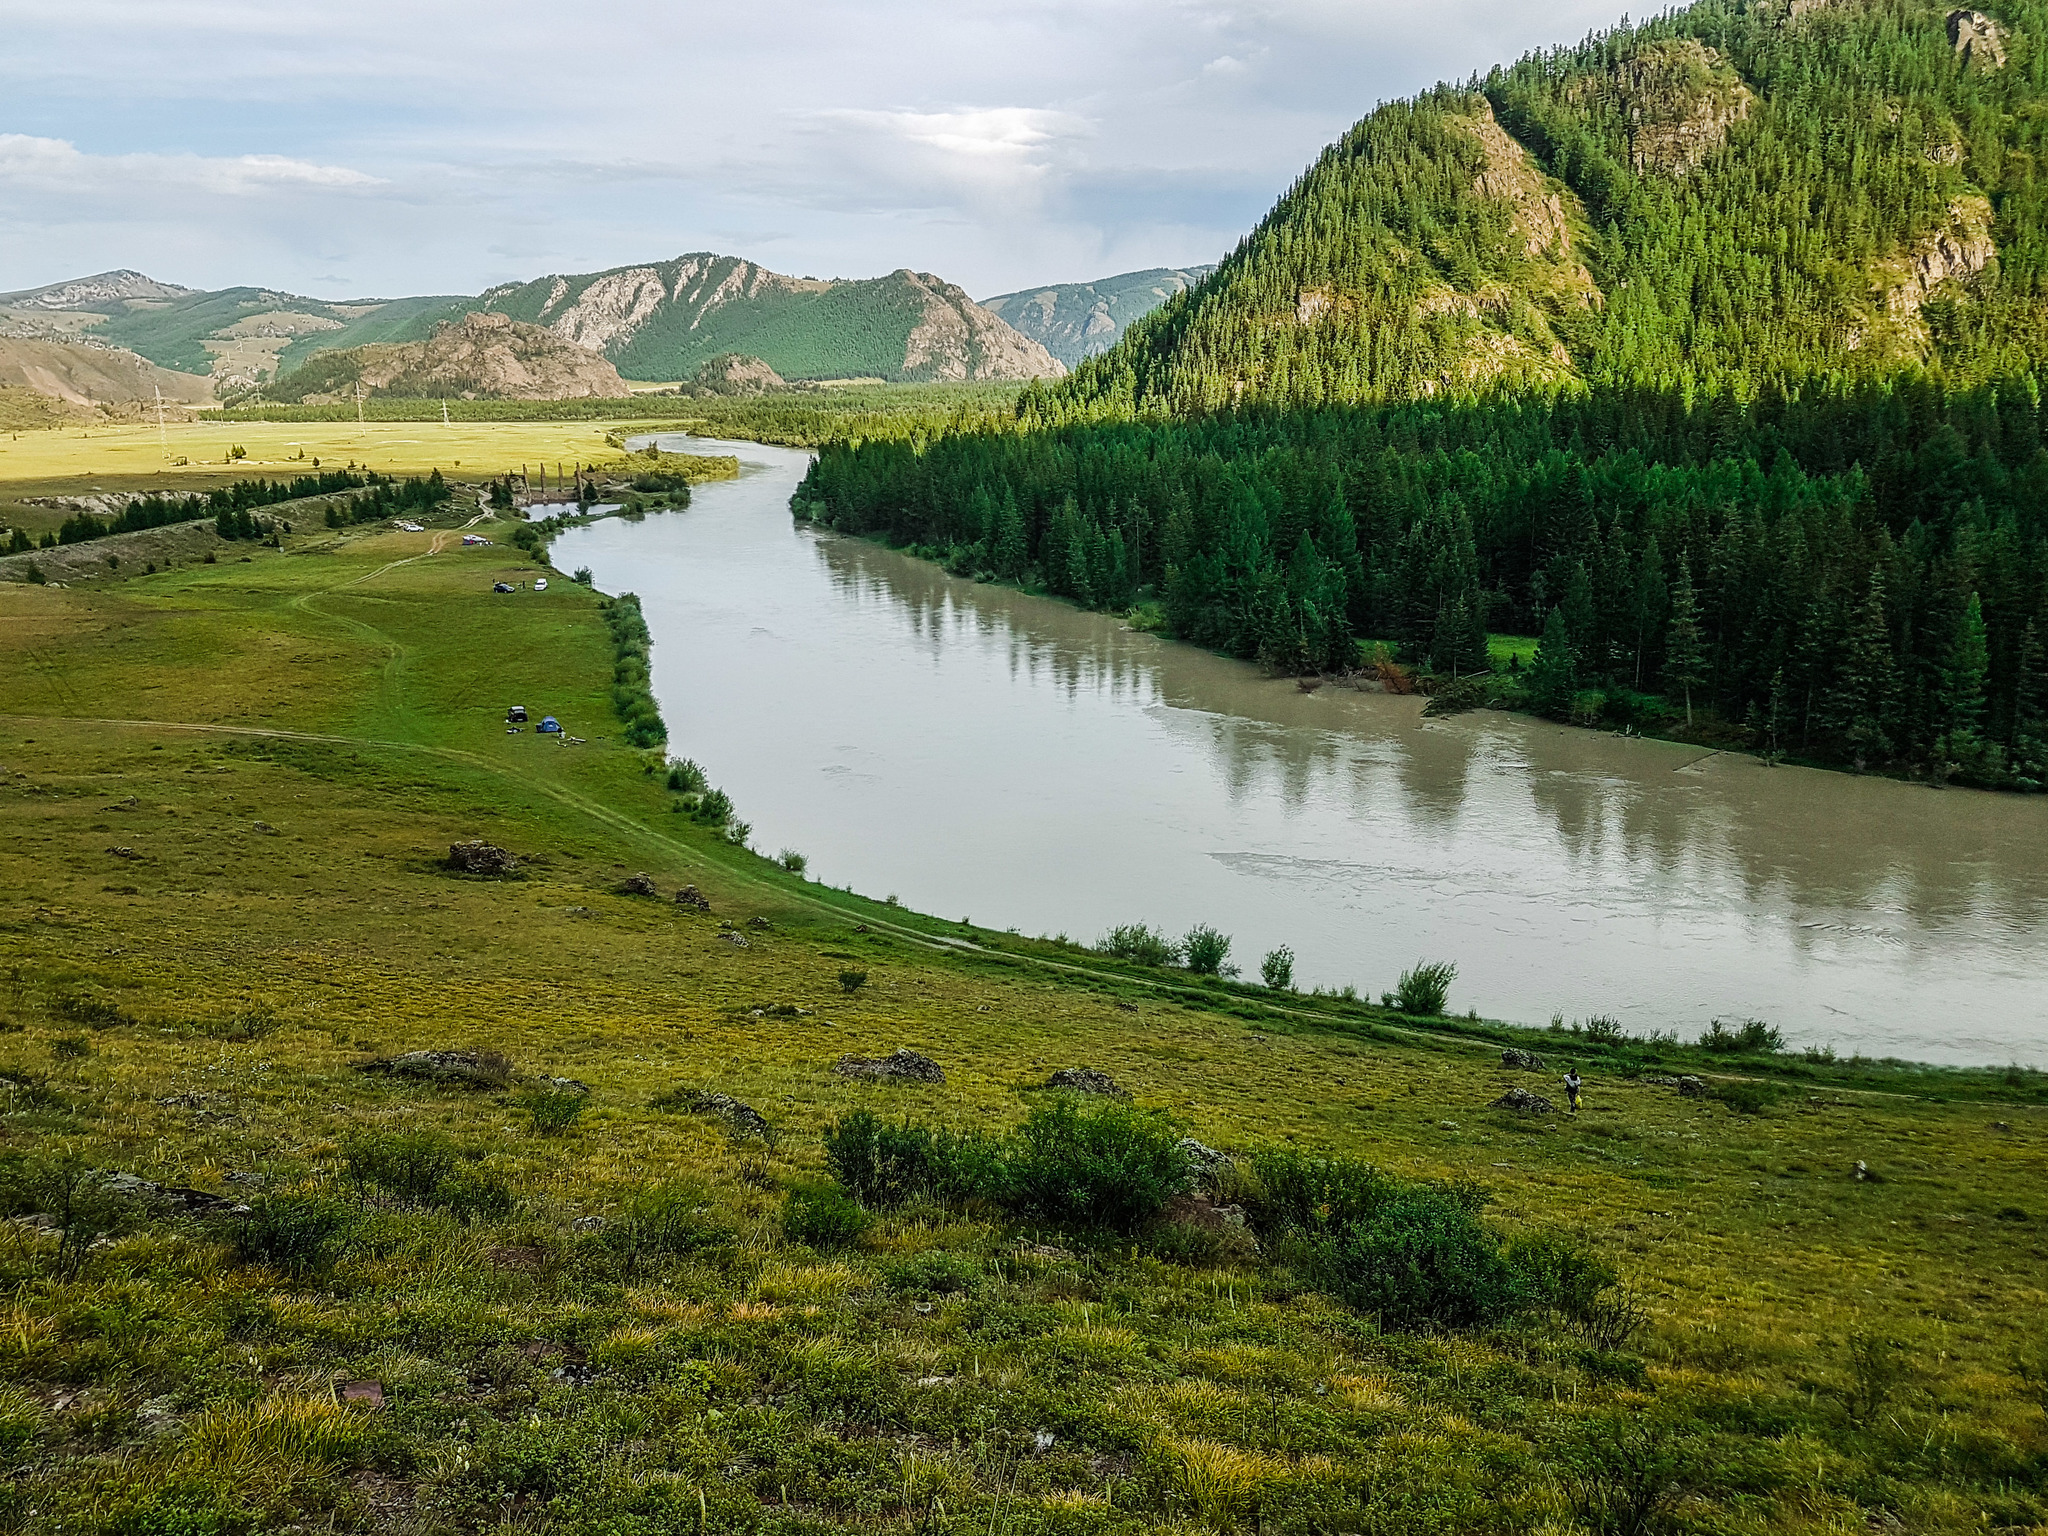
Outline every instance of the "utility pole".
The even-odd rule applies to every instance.
[[[153,386],[159,425],[160,439],[160,446],[163,458],[168,461],[167,431],[165,427],[164,412],[164,407],[159,386]]]
[[[444,428],[451,426],[445,399],[441,400],[441,406],[443,414]]]
[[[359,378],[355,384],[355,394],[358,411],[359,428],[364,425],[363,410],[363,398],[361,382]]]

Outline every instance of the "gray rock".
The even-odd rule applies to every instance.
[[[930,1083],[944,1083],[944,1072],[935,1061],[916,1052],[900,1048],[887,1057],[877,1059],[865,1058],[850,1054],[842,1056],[832,1070],[840,1076],[858,1080],[911,1081]]]
[[[357,1071],[483,1088],[501,1088],[508,1085],[512,1077],[512,1062],[500,1053],[462,1050],[420,1050],[358,1064]]]
[[[736,930],[722,930],[718,935],[718,939],[738,949],[746,949],[750,947],[750,942],[744,934]]]
[[[1050,1074],[1045,1086],[1050,1089],[1066,1089],[1090,1095],[1123,1097],[1128,1095],[1109,1074],[1095,1068],[1062,1068]]]
[[[1516,1086],[1493,1103],[1493,1107],[1505,1109],[1517,1113],[1532,1115],[1550,1114],[1555,1112],[1554,1106],[1547,1098]]]
[[[679,1090],[656,1101],[659,1108],[679,1107],[690,1113],[719,1117],[736,1138],[771,1140],[771,1129],[765,1117],[752,1107],[723,1092],[704,1090]]]
[[[1205,1186],[1211,1184],[1218,1174],[1234,1165],[1235,1160],[1227,1154],[1189,1137],[1180,1139],[1176,1147],[1186,1158],[1197,1180]]]
[[[518,867],[516,858],[507,850],[479,840],[472,840],[451,844],[446,867],[459,872],[490,876],[501,876],[515,873]]]
[[[1709,1088],[1703,1079],[1693,1075],[1682,1075],[1672,1081],[1681,1096],[1691,1098],[1701,1098],[1709,1096]]]
[[[1531,1071],[1544,1071],[1544,1062],[1541,1057],[1533,1053],[1517,1049],[1509,1048],[1501,1051],[1501,1065],[1506,1068]]]
[[[621,894],[655,897],[658,893],[654,880],[643,872],[628,877],[620,883],[619,890]]]
[[[707,897],[693,884],[687,884],[679,890],[675,900],[678,905],[688,909],[707,913],[711,911],[711,905]]]
[[[578,1233],[594,1233],[604,1230],[608,1224],[607,1219],[599,1214],[575,1218],[571,1223],[571,1231]]]

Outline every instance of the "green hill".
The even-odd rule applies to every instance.
[[[1153,268],[1080,283],[1056,284],[1001,295],[982,301],[985,308],[1042,345],[1070,369],[1112,347],[1128,326],[1176,294],[1194,286],[1216,268],[1211,264],[1182,269]]]
[[[1255,400],[1290,405],[1467,394],[1562,382],[1737,392],[1829,374],[1878,375],[1925,360],[1953,379],[1985,378],[2031,364],[2044,346],[2041,72],[2033,47],[2043,8],[2015,3],[2000,21],[1907,0],[1827,4],[1709,3],[1378,110],[1325,152],[1203,286],[1164,306],[1071,387],[1069,399],[1202,408]]]
[[[868,377],[894,382],[1021,379],[1056,376],[1065,371],[1050,355],[941,279],[903,269],[879,278],[851,281],[785,277],[737,257],[698,252],[669,261],[575,276],[551,276],[487,291],[480,304],[522,321],[549,326],[567,340],[604,352],[628,379],[663,381],[691,380],[704,363],[725,353],[759,357],[785,380]]]
[[[964,572],[1010,578],[1104,608],[1155,600],[1178,636],[1287,671],[1353,670],[1364,638],[1457,689],[1455,699],[1817,761],[2027,789],[2048,785],[2048,458],[2039,375],[2048,352],[2046,5],[2016,3],[1994,18],[1908,0],[1706,2],[1377,110],[1324,152],[1206,282],[1168,301],[1062,384],[1026,387],[1014,429],[826,451],[802,497],[807,511],[836,526],[920,545]],[[1490,678],[1489,629],[1545,636],[1531,669]]]

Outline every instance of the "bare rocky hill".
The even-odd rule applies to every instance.
[[[180,405],[212,404],[212,380],[159,367],[130,351],[80,340],[58,339],[48,335],[21,334],[25,327],[9,326],[0,331],[0,384],[21,387],[76,407],[115,406],[156,400],[159,390],[164,401]]]
[[[1182,269],[1158,268],[1126,273],[1087,282],[1056,284],[1000,295],[982,301],[982,306],[1040,344],[1070,368],[1111,348],[1126,327],[1188,287],[1193,287],[1215,269],[1211,264]]]
[[[291,403],[332,403],[354,398],[358,385],[365,396],[539,400],[624,397],[628,390],[617,369],[600,353],[565,340],[551,329],[518,322],[500,313],[476,312],[454,322],[442,322],[426,340],[371,345],[321,352],[265,390],[268,399]]]

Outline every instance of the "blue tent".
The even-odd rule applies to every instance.
[[[553,716],[546,716],[537,728],[539,733],[561,733],[563,728]]]

